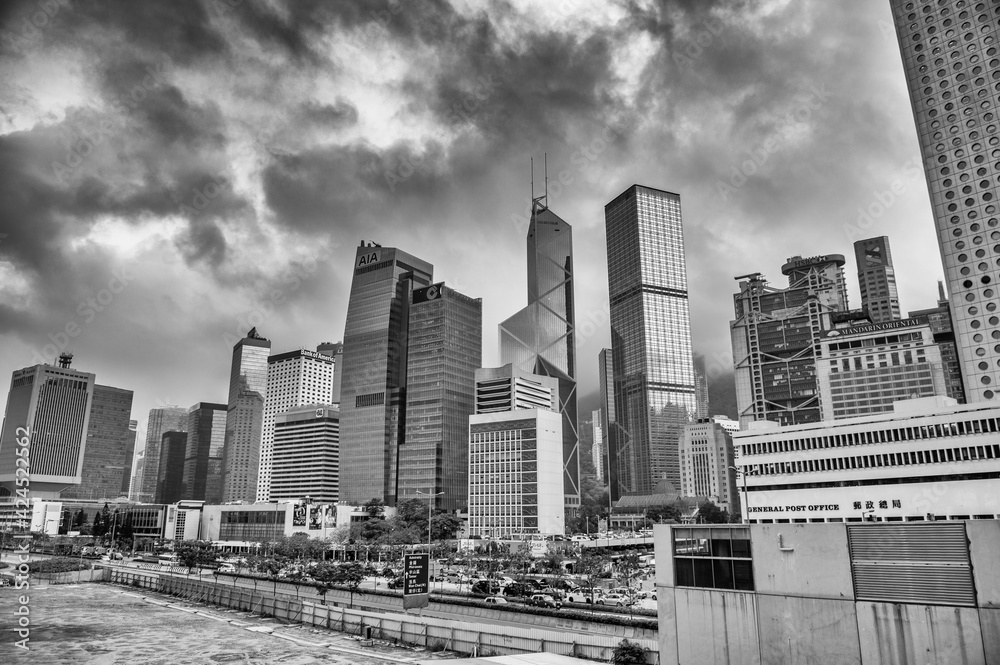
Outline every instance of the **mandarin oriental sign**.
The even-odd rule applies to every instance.
[[[825,333],[825,337],[833,337],[857,335],[868,334],[876,332],[900,329],[926,325],[928,320],[924,317],[917,317],[915,318],[897,320],[880,323],[875,323],[830,330]]]

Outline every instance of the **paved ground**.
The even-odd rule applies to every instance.
[[[362,646],[358,639],[331,631],[282,623],[274,619],[256,617],[243,612],[199,604],[103,584],[32,587],[29,593],[31,632],[28,652],[16,647],[18,597],[25,593],[8,587],[0,587],[0,664],[9,665],[29,664],[168,665],[239,663],[246,665],[302,665],[321,663],[352,665],[386,665],[390,663],[413,663],[430,658],[453,659],[459,655],[444,652],[434,655],[423,650],[385,645]]]

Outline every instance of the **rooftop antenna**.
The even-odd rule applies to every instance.
[[[534,195],[533,182],[533,157],[530,158],[531,185],[531,194],[532,206],[533,208],[533,203],[535,199]]]
[[[545,156],[543,157],[544,161],[544,170],[545,192],[545,202],[546,200],[545,206],[548,207],[547,192],[547,152],[542,154]]]

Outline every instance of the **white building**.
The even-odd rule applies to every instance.
[[[561,535],[565,533],[562,437],[562,417],[559,412],[541,409],[521,409],[514,411],[470,415],[469,474],[469,531],[472,536],[501,538],[519,534]]]
[[[591,455],[596,474],[597,480],[604,481],[603,454],[604,446],[601,410],[597,409],[592,412],[592,421],[593,441],[591,449]]]
[[[960,405],[945,396],[895,402],[893,412],[848,419],[784,427],[769,421],[751,422],[750,429],[733,435],[738,469],[745,474],[744,518],[754,523],[884,520],[889,521],[912,521],[930,519],[976,519],[1000,517],[1000,407],[989,403]]]
[[[517,369],[510,363],[497,368],[482,368],[475,371],[476,398],[475,409],[476,414],[538,408],[558,411],[558,379],[537,375]]]
[[[263,414],[257,501],[267,501],[270,497],[271,478],[273,461],[274,421],[276,414],[307,404],[328,404],[333,401],[335,377],[335,359],[329,355],[304,349],[273,355],[268,358],[267,392]]]
[[[706,497],[725,511],[735,512],[739,510],[739,498],[736,491],[736,475],[733,468],[734,460],[731,435],[723,426],[712,419],[706,419],[685,426],[680,441],[681,495],[688,497]]]
[[[339,424],[340,416],[339,407],[331,405],[314,404],[288,410],[275,416],[273,443],[273,463],[271,483],[271,498],[275,500],[282,499],[302,499],[308,497],[321,503],[336,503],[339,498]]]
[[[833,420],[891,411],[894,401],[947,394],[944,368],[940,349],[933,339],[933,332],[925,318],[912,318],[829,330],[820,341],[820,356],[817,362],[817,375],[823,420]]]

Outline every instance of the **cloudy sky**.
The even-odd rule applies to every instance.
[[[874,235],[890,236],[904,310],[934,306],[942,270],[888,1],[793,0],[746,2],[598,0],[388,3],[224,0],[95,2],[48,0],[4,4],[0,18],[0,377],[69,349],[76,368],[96,373],[98,382],[135,390],[133,413],[143,430],[151,406],[226,400],[232,344],[254,323],[277,352],[342,339],[354,249],[362,239],[402,248],[434,264],[436,278],[484,302],[484,364],[496,364],[497,324],[526,304],[525,216],[530,194],[529,159],[534,157],[540,190],[542,153],[548,152],[550,208],[574,227],[581,395],[596,392],[597,352],[609,342],[603,205],[635,182],[682,195],[694,346],[713,365],[727,364],[734,275],[760,271],[781,286],[780,266],[788,256],[845,253],[853,306],[860,304],[851,242]]]

